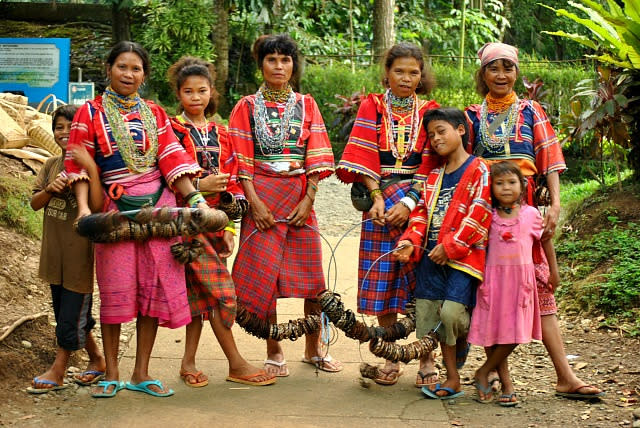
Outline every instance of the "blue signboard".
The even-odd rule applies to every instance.
[[[68,97],[70,46],[70,39],[66,38],[0,38],[0,92],[7,91],[22,91],[29,99],[30,104],[37,104],[49,94],[53,94],[62,101],[67,102]]]

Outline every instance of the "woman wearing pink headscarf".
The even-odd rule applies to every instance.
[[[466,110],[469,122],[470,134],[468,150],[490,162],[508,160],[517,164],[527,180],[527,204],[534,206],[535,176],[545,176],[550,196],[550,205],[544,215],[544,231],[542,239],[547,240],[553,237],[560,213],[559,175],[566,167],[559,142],[544,110],[536,101],[518,98],[513,89],[520,72],[517,48],[503,43],[487,43],[477,52],[482,65],[476,74],[476,90],[485,98],[482,104],[469,106]],[[557,269],[553,269],[556,260],[547,261],[541,249],[534,250],[543,340],[555,367],[557,377],[556,394],[570,398],[589,399],[603,395],[601,390],[580,380],[569,366],[556,316],[557,308],[553,292],[559,281]],[[489,377],[489,386],[497,392],[499,382],[497,377]],[[502,384],[503,394],[501,400],[512,402],[513,398]]]

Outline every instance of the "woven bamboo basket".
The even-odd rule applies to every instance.
[[[0,99],[8,101],[14,103],[23,105],[27,105],[28,103],[28,98],[25,96],[20,95],[11,93],[3,92],[4,93],[0,93]]]
[[[0,148],[20,148],[29,143],[30,139],[23,129],[13,118],[7,111],[11,109],[9,106],[4,106],[0,106]]]
[[[27,133],[31,140],[30,144],[44,149],[53,155],[60,155],[62,152],[61,148],[56,144],[52,131],[52,124],[50,116],[47,116],[47,118],[32,120],[27,130]]]
[[[25,125],[25,105],[4,99],[5,98],[0,98],[0,105],[11,118],[23,129]]]

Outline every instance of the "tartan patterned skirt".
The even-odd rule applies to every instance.
[[[235,320],[236,312],[236,299],[234,283],[226,267],[218,255],[216,249],[216,243],[219,238],[215,233],[200,234],[196,238],[203,244],[204,252],[195,260],[186,266],[187,295],[192,318],[202,315],[206,316],[217,307],[222,321],[226,327],[231,328]]]
[[[375,225],[371,220],[362,224],[359,254],[358,281],[358,312],[365,314],[381,316],[391,313],[404,313],[406,303],[412,298],[416,283],[415,272],[415,263],[411,262],[403,264],[392,260],[389,254],[373,264],[380,256],[395,248],[404,228],[391,228]],[[385,201],[385,210],[389,209],[403,197],[410,188],[410,182],[392,184],[383,190],[383,194]],[[369,213],[363,212],[363,220],[369,218]],[[364,281],[366,273],[371,267],[368,275]]]
[[[291,226],[284,222],[277,222],[275,226],[264,232],[258,232],[250,212],[243,218],[242,222],[239,247],[232,273],[238,300],[246,309],[264,320],[276,312],[276,299],[282,297],[307,298],[315,298],[319,292],[326,289],[322,264],[321,242],[317,230],[317,220],[312,210],[305,227]],[[253,182],[257,194],[270,210],[276,221],[285,219],[305,195],[307,181],[305,175],[293,176],[269,176],[256,173]]]

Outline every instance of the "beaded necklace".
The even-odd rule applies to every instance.
[[[156,161],[158,149],[158,137],[156,120],[150,108],[139,96],[137,92],[128,96],[122,96],[108,87],[103,94],[102,103],[107,120],[110,126],[113,137],[123,160],[128,169],[134,173],[142,173],[149,169]],[[138,148],[124,119],[123,114],[127,114],[135,111],[139,112],[142,124],[142,136],[144,142],[145,134],[149,137],[149,148],[145,153]]]
[[[512,91],[507,95],[501,98],[493,97],[490,92],[486,95],[485,99],[490,110],[496,112],[500,113],[506,110],[516,101],[517,97],[516,93]]]
[[[210,140],[210,136],[208,130],[208,123],[206,123],[204,127],[200,128],[196,125],[194,121],[183,111],[181,115],[184,121],[188,122],[196,131],[197,138],[194,138],[193,140],[196,146],[201,148],[200,152],[205,158],[206,165],[201,165],[205,170],[209,170],[212,174],[217,174],[218,172],[217,168],[211,156],[211,155],[207,149],[209,145]],[[190,130],[190,134],[193,135],[191,132]]]
[[[486,98],[481,105],[480,132],[483,145],[491,154],[499,154],[504,153],[508,144],[519,113],[519,108],[520,100],[516,99],[509,108],[507,114],[501,125],[503,132],[501,136],[489,135],[487,122],[488,120],[488,109]]]
[[[391,106],[393,112],[397,114],[405,114],[410,112],[413,107],[414,103],[414,97],[411,96],[403,98],[397,96],[391,91],[389,91],[389,98]]]
[[[514,209],[520,205],[519,203],[514,203],[513,205],[506,207],[507,206],[497,205],[496,208],[497,210],[505,212],[507,214],[511,214],[513,209]]]
[[[289,124],[294,115],[296,100],[296,93],[288,85],[288,93],[284,110],[279,125],[275,131],[268,125],[269,115],[265,102],[265,97],[263,91],[267,86],[263,84],[256,93],[254,107],[253,115],[255,126],[255,135],[259,146],[263,155],[270,154],[279,154],[283,152],[285,142],[289,135]],[[273,117],[278,116],[278,113],[273,112]]]
[[[268,87],[267,85],[263,84],[260,89],[262,92],[265,100],[271,102],[283,103],[287,101],[289,97],[290,92],[292,92],[292,87],[288,83],[284,89],[273,89]]]
[[[417,96],[415,94],[406,98],[400,98],[393,95],[390,89],[387,89],[384,98],[388,125],[386,130],[387,132],[387,139],[391,148],[392,154],[395,159],[399,159],[406,160],[411,154],[415,148],[419,131],[419,116],[418,111],[419,109]],[[408,142],[408,148],[405,143],[405,149],[402,156],[400,156],[397,145],[397,125],[393,122],[393,117],[394,101],[397,107],[410,106],[407,111],[412,111],[411,120],[411,129]]]

